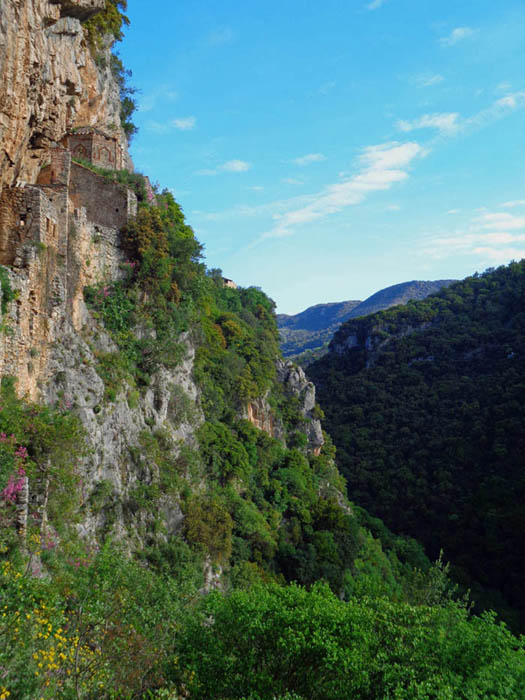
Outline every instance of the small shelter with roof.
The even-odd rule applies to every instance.
[[[71,153],[72,157],[87,161],[93,165],[106,169],[122,170],[125,166],[125,162],[122,148],[117,137],[109,134],[96,127],[80,127],[66,134],[61,141],[62,145]]]

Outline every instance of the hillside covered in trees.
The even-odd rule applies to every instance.
[[[518,612],[519,625],[523,626],[525,607],[522,584],[525,572],[522,528],[524,520],[525,412],[525,261],[521,261],[457,283],[422,301],[345,323],[334,337],[328,354],[307,370],[316,383],[327,424],[337,448],[338,462],[346,478],[350,498],[384,520],[395,532],[415,536],[423,543],[429,556],[434,558],[443,547],[458,580],[475,591],[474,599],[486,598],[502,610],[509,606]]]
[[[414,281],[397,284],[378,291],[363,301],[356,300],[315,305],[295,315],[277,314],[281,349],[284,356],[292,358],[303,366],[306,366],[326,352],[328,345],[340,325],[349,319],[367,315],[393,306],[406,304],[410,300],[420,300],[444,286],[451,284],[454,280],[440,280],[436,281]]]
[[[394,700],[478,700],[522,700],[525,695],[525,644],[490,612],[477,615],[449,577],[450,565],[437,555],[430,560],[414,537],[393,534],[378,518],[349,501],[311,381],[279,352],[274,302],[259,288],[226,287],[220,269],[207,269],[201,245],[172,194],[133,170],[126,144],[135,132],[133,90],[127,84],[128,72],[110,49],[126,25],[126,0],[6,0],[0,4],[0,64],[22,68],[7,71],[0,87],[0,131],[2,260],[0,278],[0,700]],[[508,362],[520,351],[517,341],[508,352]],[[500,333],[514,331],[510,316]]]

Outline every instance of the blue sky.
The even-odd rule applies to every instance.
[[[243,286],[259,285],[274,299],[281,313],[295,313],[315,303],[365,298],[385,286],[413,279],[457,278],[525,256],[525,40],[525,3],[521,0],[294,0],[177,0],[128,0],[131,25],[119,50],[126,66],[133,71],[132,83],[139,89],[136,122],[140,130],[130,149],[137,169],[172,190],[205,249],[207,264]]]

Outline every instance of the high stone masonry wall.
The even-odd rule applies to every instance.
[[[134,193],[121,185],[95,173],[89,169],[73,161],[71,165],[71,175],[69,193],[70,198],[76,210],[85,207],[88,220],[103,227],[120,229],[129,219],[137,214],[137,199]]]
[[[113,170],[120,170],[126,167],[125,157],[121,146],[116,137],[108,135],[96,128],[90,127],[89,128],[79,129],[74,132],[66,134],[62,140],[63,146],[76,158],[88,161],[94,165],[103,168]]]
[[[49,200],[41,189],[36,187],[25,187],[23,188],[4,188],[0,196],[0,264],[9,266],[24,267],[30,254],[29,250],[39,246],[51,246],[58,248],[59,230],[59,214],[53,202]]]
[[[64,148],[58,146],[48,150],[48,162],[44,164],[38,176],[36,185],[56,185],[69,186],[71,170],[71,153]]]

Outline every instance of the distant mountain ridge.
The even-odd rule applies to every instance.
[[[295,315],[277,314],[277,322],[280,335],[282,352],[285,357],[294,357],[307,351],[318,352],[329,342],[342,323],[352,318],[363,316],[398,305],[406,304],[410,300],[420,300],[454,282],[455,280],[424,281],[414,280],[390,286],[375,293],[363,301],[352,300],[314,305]]]

